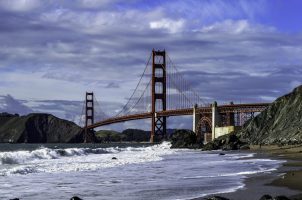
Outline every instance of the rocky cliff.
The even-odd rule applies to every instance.
[[[244,141],[250,144],[289,144],[302,143],[302,86],[299,86],[290,93],[279,98],[272,103],[268,108],[246,124],[242,129],[242,130],[236,133],[240,140]]]
[[[283,96],[277,99],[265,110],[258,115],[253,119],[249,121],[243,126],[241,130],[232,133],[218,138],[211,142],[205,145],[204,150],[225,149],[227,150],[232,149],[236,149],[245,148],[246,144],[271,145],[279,145],[302,144],[302,86],[299,86],[290,93]]]
[[[13,115],[5,113],[1,113],[0,116],[0,142],[23,143],[64,143],[79,142],[83,142],[83,133],[81,128],[74,123],[66,120],[60,119],[52,115],[48,114],[30,114],[25,116]]]

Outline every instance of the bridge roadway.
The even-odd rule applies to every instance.
[[[221,113],[244,113],[261,112],[265,109],[271,104],[267,103],[257,103],[255,104],[237,104],[223,105],[217,106],[218,112]],[[152,113],[150,112],[145,112],[147,113],[133,114],[124,116],[108,118],[108,119],[101,121],[99,121],[87,127],[89,129],[91,129],[106,125],[128,121],[135,120],[143,119],[147,119],[152,117]],[[162,111],[156,112],[157,116],[168,116],[166,117],[172,116],[193,115],[193,108],[188,108],[184,109],[179,109]],[[207,114],[212,113],[212,108],[213,107],[210,106],[206,107],[198,107],[196,110],[197,113]]]

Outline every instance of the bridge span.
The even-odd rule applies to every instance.
[[[259,103],[255,104],[247,104],[225,105],[217,106],[218,112],[221,113],[255,113],[263,111],[269,104],[270,103]],[[115,117],[109,118],[105,120],[96,122],[93,124],[87,126],[88,129],[93,129],[99,127],[116,123],[119,123],[133,120],[148,119],[152,117],[152,113],[150,112],[145,112],[147,113],[134,114],[125,116]],[[157,112],[156,115],[162,117],[178,116],[193,115],[193,112],[194,108],[188,108],[184,109],[180,109],[161,111]],[[197,107],[196,110],[195,115],[206,114],[211,114],[212,112],[212,107],[208,106],[210,107]]]
[[[102,126],[118,123],[134,120],[151,119],[151,129],[150,142],[154,142],[155,137],[163,138],[166,132],[167,117],[176,116],[185,116],[191,115],[193,119],[192,130],[206,141],[212,140],[221,135],[228,133],[241,126],[248,120],[254,117],[256,113],[262,112],[271,104],[263,103],[237,104],[231,103],[227,105],[219,105],[215,102],[211,104],[199,103],[203,100],[199,95],[191,91],[181,76],[179,71],[171,66],[171,59],[167,63],[166,51],[157,51],[153,50],[145,69],[134,92],[124,107],[116,116],[103,118],[99,120],[95,120],[95,104],[93,92],[86,92],[85,115],[85,125],[84,127],[86,135],[85,141],[88,141],[87,136],[89,131]],[[140,85],[144,85],[140,95],[135,96]],[[149,80],[144,83],[141,81],[145,75]],[[152,62],[149,73],[147,67],[152,59]],[[219,127],[228,127],[220,130]],[[133,105],[130,103],[133,99]]]

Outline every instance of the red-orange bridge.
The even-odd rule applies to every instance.
[[[249,119],[253,118],[255,114],[264,111],[269,105],[269,103],[230,104],[226,105],[219,105],[215,102],[211,104],[205,102],[198,93],[193,91],[190,86],[190,83],[185,80],[183,73],[179,71],[167,55],[165,51],[157,51],[153,50],[144,70],[133,93],[119,113],[112,117],[105,117],[104,112],[97,113],[95,108],[97,103],[92,92],[86,92],[85,115],[85,123],[86,137],[89,130],[106,125],[134,120],[147,119],[152,119],[150,141],[154,141],[155,136],[162,137],[166,134],[167,123],[166,118],[172,116],[180,116],[191,115],[193,118],[192,126],[193,130],[196,134],[207,134],[213,139],[231,130],[235,127],[241,126]],[[218,127],[228,127],[220,130]]]

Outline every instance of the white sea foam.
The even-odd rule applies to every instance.
[[[9,199],[19,196],[24,200],[48,198],[53,199],[69,199],[71,194],[84,195],[87,200],[98,198],[135,200],[144,199],[190,199],[207,195],[234,191],[244,187],[244,178],[249,175],[260,173],[269,173],[277,169],[282,161],[254,157],[252,153],[231,153],[221,156],[216,153],[187,150],[170,149],[170,143],[164,143],[159,145],[143,147],[130,147],[120,148],[116,147],[104,148],[83,148],[51,149],[43,147],[32,151],[24,151],[4,152],[0,153],[0,184],[3,188],[0,192],[0,196],[5,199]],[[27,188],[35,188],[31,190]]]
[[[272,168],[270,169],[263,169],[248,171],[244,171],[236,173],[229,173],[219,174],[211,175],[199,176],[183,177],[183,179],[193,179],[208,178],[223,177],[227,177],[243,175],[250,175],[262,173],[271,172],[277,170],[276,168]]]
[[[79,148],[57,149],[42,148],[32,151],[26,151],[4,152],[0,153],[0,157],[1,165],[10,165],[10,167],[2,168],[0,170],[0,175],[6,175],[23,174],[42,172],[61,172],[78,171],[97,170],[103,168],[113,167],[127,164],[131,164],[154,161],[158,161],[164,159],[161,157],[172,153],[175,151],[170,149],[171,143],[165,142],[161,144],[147,147],[131,147],[121,148],[115,147],[90,149],[92,148]],[[118,159],[112,159],[112,157],[116,157]]]
[[[61,157],[80,156],[91,154],[100,154],[117,152],[118,151],[112,148],[108,149],[104,149],[100,148],[99,149],[81,148],[58,149],[57,149],[42,148],[32,151],[23,151],[5,152],[1,152],[0,155],[0,164],[21,164],[31,162],[37,160],[48,159],[57,159]]]

